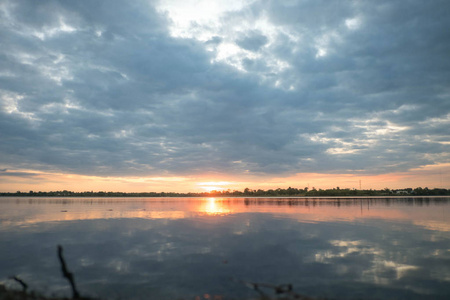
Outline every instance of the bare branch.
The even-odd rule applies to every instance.
[[[71,286],[72,290],[72,298],[74,299],[78,299],[81,297],[80,296],[76,287],[73,275],[72,273],[68,271],[63,255],[63,249],[61,245],[58,245],[58,256],[61,264],[61,268],[63,275],[69,282]]]
[[[271,290],[272,290],[278,295],[282,294],[287,296],[291,298],[288,299],[310,300],[314,299],[297,293],[293,292],[293,288],[292,284],[286,284],[276,285],[264,283],[257,283],[240,280],[236,280],[241,283],[242,283],[260,293],[261,297],[263,297],[263,299],[269,299],[267,295],[261,290],[261,288],[265,288]]]
[[[21,279],[16,276],[11,276],[10,279],[14,280],[19,283],[22,287],[23,288],[23,292],[26,292],[28,288],[28,285]]]

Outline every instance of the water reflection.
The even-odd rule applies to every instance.
[[[279,217],[295,219],[300,222],[354,221],[369,218],[399,220],[413,220],[416,225],[426,227],[431,230],[450,231],[449,215],[444,211],[450,201],[449,197],[421,198],[402,198],[397,198],[87,198],[6,198],[0,199],[1,210],[0,217],[2,226],[18,226],[43,222],[100,219],[135,218],[150,219],[173,219],[192,218],[199,215],[223,216],[241,213],[269,213]]]
[[[0,199],[0,244],[0,280],[13,274],[19,275],[34,287],[69,296],[67,285],[60,276],[56,258],[56,244],[63,244],[69,265],[75,274],[81,290],[95,296],[132,299],[166,299],[181,298],[192,299],[200,295],[221,295],[227,298],[248,298],[257,296],[237,280],[278,284],[292,283],[296,291],[307,295],[337,299],[448,299],[450,292],[450,242],[448,209],[450,202],[449,198],[341,199],[330,198],[310,199],[219,198],[191,199],[35,199]]]
[[[200,203],[202,204],[198,206],[194,206],[194,211],[196,211],[200,213],[204,213],[208,215],[212,215],[221,216],[229,214],[233,212],[234,213],[229,201],[226,201],[214,198],[208,198]]]

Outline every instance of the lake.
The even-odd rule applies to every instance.
[[[308,296],[335,299],[450,299],[450,197],[398,198],[28,198],[19,198],[0,198],[0,281],[9,288],[20,289],[19,285],[7,277],[15,275],[26,281],[31,289],[49,295],[71,296],[68,282],[62,277],[57,254],[57,245],[64,246],[64,257],[82,295],[113,299],[243,299],[256,298],[260,295],[251,288],[250,283],[281,284],[292,284],[294,292]],[[271,296],[275,295],[270,287],[262,291]]]

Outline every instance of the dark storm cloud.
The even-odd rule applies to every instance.
[[[170,36],[168,16],[155,11],[154,3],[114,1],[65,2],[55,1],[5,1],[0,6],[0,98],[0,165],[6,168],[29,168],[68,171],[83,174],[114,175],[166,175],[210,172],[243,173],[350,172],[379,173],[404,170],[423,165],[448,162],[450,95],[449,82],[450,22],[446,16],[450,6],[446,1],[389,1],[381,2],[303,1],[286,5],[278,1],[257,1],[242,10],[229,13],[222,18],[224,28],[230,23],[254,22],[263,15],[276,28],[283,28],[274,33],[241,29],[233,41],[240,47],[260,55],[240,58],[245,73],[223,62],[212,63],[217,52],[205,49],[224,43],[224,37],[217,35],[206,42]]]

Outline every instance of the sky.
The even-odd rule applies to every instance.
[[[308,187],[325,188],[400,188],[411,187],[450,188],[450,2],[413,0],[347,1],[319,0],[235,0],[97,1],[1,0],[0,5],[0,191],[32,190],[157,191],[195,192],[222,189]]]

